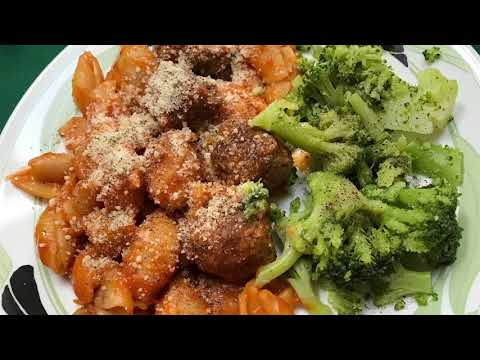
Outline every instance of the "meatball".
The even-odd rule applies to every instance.
[[[200,128],[211,122],[215,122],[215,119],[220,115],[221,103],[219,98],[216,92],[216,88],[213,80],[199,77],[194,74],[189,64],[182,62],[176,64],[169,61],[161,61],[158,67],[149,80],[146,88],[145,93],[140,102],[159,123],[165,129],[177,129],[186,124],[192,128]]]
[[[123,253],[123,270],[128,280],[129,286],[134,298],[138,301],[147,305],[151,304],[158,294],[159,291],[168,283],[175,273],[178,264],[180,251],[180,247],[177,235],[177,224],[160,211],[157,211],[147,216],[144,222],[139,226],[133,239],[133,244]]]
[[[177,275],[166,292],[162,297],[156,308],[156,315],[237,315],[239,311],[238,297],[242,288],[233,284],[223,282],[215,278],[193,271],[186,269]]]
[[[251,180],[262,180],[266,187],[272,190],[287,184],[292,167],[292,160],[289,150],[273,136],[260,130],[250,128],[246,121],[239,121],[231,120],[221,124],[218,130],[218,140],[209,156],[212,166],[217,177],[229,184],[239,184]]]
[[[234,47],[229,46],[215,45],[160,45],[155,47],[156,53],[161,60],[166,60],[176,62],[180,60],[188,62],[196,75],[229,81],[232,81],[232,61],[234,54]]]
[[[186,218],[180,222],[179,233],[184,252],[188,260],[196,265],[201,270],[206,273],[217,276],[225,280],[237,283],[241,283],[253,277],[259,267],[272,261],[275,257],[271,236],[271,224],[269,219],[265,216],[249,221],[244,218],[242,201],[243,195],[236,187],[223,187],[220,192],[217,187],[207,202],[208,192],[199,191],[202,185],[197,185],[195,192],[202,195],[201,201],[192,200],[192,206],[187,214]]]
[[[177,62],[178,58],[180,55],[181,51],[187,47],[187,45],[154,45],[153,47],[156,54],[159,59],[165,61]]]
[[[173,210],[182,209],[187,203],[188,196],[186,191],[189,183],[201,179],[201,166],[194,147],[192,143],[196,140],[196,135],[186,127],[182,130],[172,130],[163,134],[158,141],[151,143],[144,154],[147,159],[146,172],[147,191],[156,204],[169,211]]]

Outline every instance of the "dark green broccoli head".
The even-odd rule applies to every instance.
[[[349,286],[386,276],[393,271],[393,266],[408,253],[418,254],[434,268],[454,261],[461,233],[456,217],[457,197],[456,188],[444,181],[432,188],[418,189],[406,188],[406,182],[396,182],[391,187],[383,188],[373,185],[366,186],[362,194],[348,179],[326,172],[315,172],[308,177],[310,196],[303,207],[293,206],[294,211],[287,220],[286,237],[296,251],[314,256],[316,276],[329,278],[338,285]]]
[[[437,185],[427,188],[405,188],[405,184],[401,182],[394,184],[390,189],[384,189],[373,186],[367,186],[362,193],[371,200],[370,204],[372,211],[380,215],[380,223],[391,236],[402,236],[403,255],[414,254],[416,258],[433,269],[450,264],[454,261],[461,237],[462,229],[459,225],[456,215],[459,194],[456,187],[443,180],[437,181]]]
[[[351,182],[346,179],[327,172],[317,172],[309,175],[308,182],[310,190],[310,197],[305,206],[289,217],[286,234],[289,241],[296,250],[302,253],[312,254],[315,261],[316,276],[326,276],[338,284],[345,284],[388,273],[392,263],[396,258],[396,252],[401,243],[396,236],[394,240],[386,236],[377,229],[372,215],[365,211],[365,200],[363,196]]]
[[[359,91],[366,100],[369,106],[373,106],[376,109],[381,109],[382,105],[382,100],[388,96],[390,89],[392,79],[394,75],[389,67],[382,58],[383,50],[380,46],[336,45],[331,45],[324,47],[315,47],[313,50],[313,55],[318,62],[328,73],[334,84],[342,84],[345,90],[352,90]]]
[[[420,254],[431,268],[437,268],[444,265],[449,265],[455,261],[463,229],[459,225],[456,214],[459,194],[455,186],[451,185],[444,181],[437,181],[438,185],[430,188],[414,189],[404,189],[399,192],[398,201],[401,205],[413,209],[421,209],[431,215],[420,231],[422,241],[425,245],[426,251]]]
[[[330,79],[330,75],[327,68],[321,62],[304,59],[300,60],[300,69],[303,75],[303,84],[298,88],[307,103],[318,103],[326,105],[332,108],[343,106],[345,100],[343,92],[340,87],[335,87]]]

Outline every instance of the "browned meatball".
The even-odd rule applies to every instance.
[[[233,51],[236,47],[217,45],[159,45],[155,47],[158,57],[162,60],[166,60],[175,62],[181,59],[188,62],[196,75],[229,81],[232,79],[232,65]]]
[[[215,122],[220,115],[221,111],[221,102],[216,92],[216,88],[213,80],[199,77],[194,74],[188,63],[182,62],[176,64],[170,61],[161,61],[148,82],[145,93],[140,102],[159,123],[165,129],[177,129],[187,125],[192,128],[200,128],[211,122]]]
[[[177,61],[181,51],[186,48],[187,45],[154,45],[153,47],[155,52],[160,60],[176,62]]]
[[[222,191],[218,191],[219,185],[208,201],[208,192],[203,192],[198,188],[210,186],[203,184],[195,186],[195,193],[200,194],[201,200],[192,199],[192,205],[186,217],[179,225],[179,234],[185,254],[188,260],[197,265],[199,269],[209,274],[217,276],[231,282],[241,283],[253,277],[259,267],[272,261],[275,256],[271,238],[271,224],[269,219],[264,216],[248,221],[244,218],[243,209],[243,194],[235,187],[223,187]]]
[[[223,282],[215,278],[193,271],[185,269],[176,276],[166,293],[165,293],[156,307],[156,315],[237,315],[239,312],[238,296],[243,288],[233,284]]]
[[[151,198],[161,207],[170,211],[184,208],[188,200],[187,188],[189,183],[201,179],[201,167],[195,150],[192,143],[196,140],[196,136],[188,127],[181,130],[172,130],[165,133],[155,142],[151,143],[145,152],[146,162],[146,172],[145,176],[147,184],[147,190]]]
[[[246,121],[237,121],[231,120],[221,124],[218,130],[218,140],[213,149],[210,155],[210,160],[215,172],[216,176],[228,184],[239,184],[251,180],[262,180],[266,187],[272,190],[287,184],[292,167],[292,161],[290,153],[287,148],[271,135],[259,130],[250,128]]]

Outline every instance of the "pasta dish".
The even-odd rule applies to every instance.
[[[242,184],[262,179],[268,190],[280,189],[287,184],[292,164],[289,150],[269,133],[249,128],[247,121],[263,110],[267,104],[286,94],[297,71],[295,47],[289,46],[123,46],[117,60],[105,77],[96,58],[89,51],[80,57],[73,78],[73,97],[82,115],[71,118],[59,131],[64,140],[67,153],[47,153],[31,160],[26,168],[10,176],[11,182],[23,191],[49,202],[36,227],[38,253],[43,263],[57,274],[71,279],[81,314],[240,314],[239,296],[245,283],[254,277],[257,268],[275,259],[268,214],[260,212],[247,222],[243,214],[245,202]],[[268,309],[254,312],[290,312],[296,297],[291,289],[283,284],[272,291],[264,290],[260,297]],[[242,312],[247,313],[245,299]]]

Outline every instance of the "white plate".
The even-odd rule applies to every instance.
[[[71,96],[71,79],[79,56],[86,50],[92,51],[98,58],[105,71],[112,65],[119,51],[118,46],[81,46],[69,46],[57,56],[35,81],[23,97],[8,121],[0,137],[0,289],[3,307],[0,307],[0,314],[10,313],[21,310],[26,313],[38,313],[43,308],[49,314],[70,314],[76,309],[71,283],[57,276],[39,262],[33,236],[35,223],[44,207],[40,202],[17,190],[4,177],[22,167],[33,157],[44,152],[63,148],[56,131],[77,112]],[[441,137],[438,142],[458,146],[465,154],[465,180],[460,201],[459,222],[464,229],[464,234],[455,264],[434,274],[434,286],[439,296],[439,300],[419,309],[414,301],[407,302],[405,310],[396,313],[391,306],[382,309],[368,308],[365,314],[480,314],[480,240],[476,238],[480,230],[480,157],[477,152],[480,148],[480,58],[471,46],[442,46],[443,59],[432,66],[439,68],[446,77],[458,80],[460,88],[458,102],[455,112],[455,121]],[[391,55],[386,56],[398,75],[409,81],[416,81],[411,70],[427,67],[421,52],[426,46],[404,46],[404,55],[408,56],[409,69]],[[35,287],[37,287],[40,299],[35,301]]]

